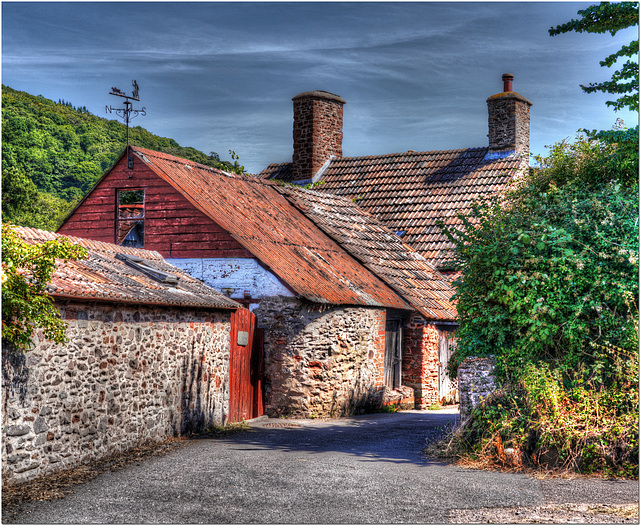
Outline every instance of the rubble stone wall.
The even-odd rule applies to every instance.
[[[461,421],[465,420],[473,409],[474,409],[490,394],[496,390],[497,386],[494,374],[495,364],[495,359],[492,357],[468,357],[459,366],[457,375],[460,401],[459,408]]]
[[[265,329],[265,412],[272,417],[335,417],[362,413],[380,406],[384,392],[384,358],[386,313],[385,309],[369,307],[352,307],[324,306],[293,298],[276,297],[263,300],[255,311],[258,326]]]
[[[47,342],[40,331],[34,337],[35,346],[26,353],[3,349],[3,424],[2,473],[5,481],[16,483],[126,450],[144,442],[155,441],[212,425],[223,425],[228,411],[229,385],[230,312],[226,311],[197,311],[186,309],[67,303],[58,305],[62,318],[67,320],[69,342],[64,345]]]

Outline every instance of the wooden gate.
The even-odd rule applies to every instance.
[[[228,423],[237,422],[257,417],[264,414],[263,403],[263,330],[256,327],[256,320],[254,315],[247,309],[242,308],[233,313],[231,317],[230,389]]]
[[[453,333],[453,327],[438,326],[439,338],[439,361],[438,365],[439,395],[439,400],[441,404],[448,404],[457,402],[458,397],[457,382],[451,380],[449,376],[448,367],[449,361],[456,344],[456,340]]]

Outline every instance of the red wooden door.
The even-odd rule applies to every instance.
[[[263,414],[262,390],[263,358],[262,330],[255,327],[255,316],[247,309],[238,309],[231,318],[230,388],[229,409],[228,422],[237,422],[257,417]]]

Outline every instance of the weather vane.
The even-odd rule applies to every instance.
[[[128,165],[129,169],[133,169],[133,157],[130,152],[129,145],[129,124],[132,119],[140,115],[146,116],[146,108],[143,107],[141,110],[137,110],[133,109],[131,100],[139,101],[139,88],[136,80],[132,81],[133,90],[132,95],[127,95],[124,91],[112,86],[110,94],[124,98],[125,98],[125,108],[115,108],[111,106],[106,106],[106,112],[110,113],[114,112],[125,121],[127,133],[127,151]]]

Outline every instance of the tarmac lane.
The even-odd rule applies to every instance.
[[[104,472],[94,479],[74,488],[74,493],[62,499],[24,504],[18,513],[4,523],[446,523],[472,509],[501,509],[538,508],[559,502],[637,504],[638,482],[608,482],[601,480],[537,480],[527,475],[465,469],[425,458],[421,452],[429,436],[455,421],[458,411],[449,409],[437,411],[410,411],[391,414],[375,414],[335,420],[288,420],[260,419],[251,423],[251,430],[215,439],[196,439],[164,456],[151,458],[114,472]]]

